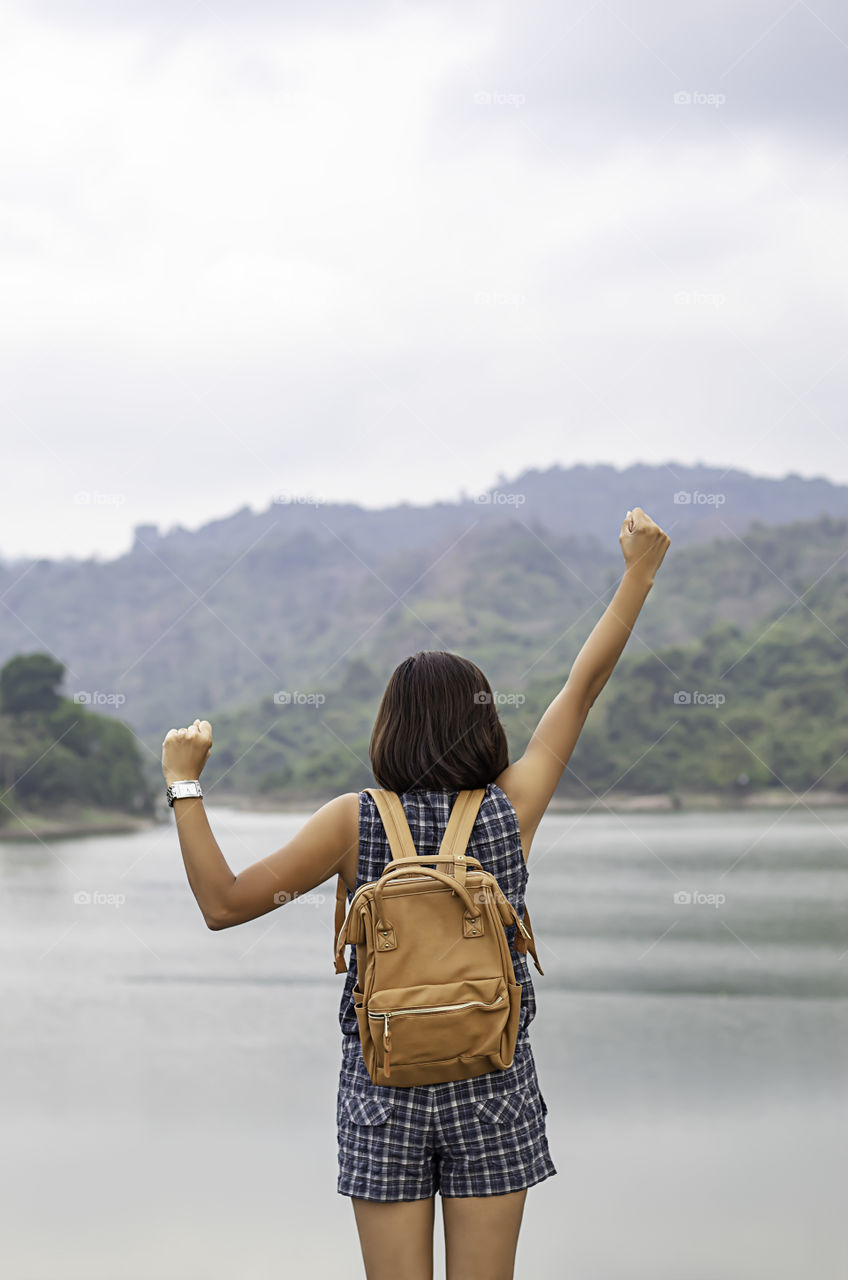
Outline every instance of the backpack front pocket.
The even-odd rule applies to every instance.
[[[506,984],[502,977],[421,986],[379,990],[371,997],[367,1012],[369,1032],[376,1052],[378,1065],[389,1079],[392,1064],[399,1067],[464,1058],[482,1057],[499,1053],[502,1035],[510,1014],[510,1002]]]

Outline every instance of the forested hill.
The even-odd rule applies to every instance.
[[[681,553],[677,564],[664,565],[625,653],[591,713],[559,788],[559,794],[603,807],[609,794],[712,795],[726,799],[778,791],[788,802],[813,803],[821,791],[848,793],[848,522],[819,522],[760,532],[744,544],[734,541]],[[271,697],[216,720],[216,758],[210,761],[210,783],[222,794],[262,793],[275,797],[327,794],[371,785],[367,739],[389,667],[377,670],[361,657],[348,663],[339,682],[281,702]],[[513,681],[496,655],[484,666],[491,679],[513,759],[522,752],[542,713],[561,686],[566,666],[549,675],[541,674],[549,657],[537,643],[533,660],[528,646],[523,677]],[[592,624],[588,615],[573,626],[572,648],[582,641]],[[671,641],[686,617],[699,634],[677,644]],[[557,649],[566,639],[551,630],[547,640]]]
[[[626,652],[630,656],[677,647],[693,656],[717,624],[733,624],[723,643],[745,645],[789,610],[808,621],[818,614],[817,634],[848,640],[837,605],[847,597],[848,489],[822,481],[774,480],[674,466],[617,470],[605,467],[529,472],[489,494],[496,500],[369,512],[358,508],[276,502],[262,515],[244,511],[196,531],[164,534],[140,525],[134,550],[112,562],[62,560],[0,566],[0,658],[45,649],[66,665],[65,691],[127,721],[150,749],[142,754],[152,768],[166,728],[201,715],[233,727],[250,724],[271,743],[280,726],[261,718],[260,707],[287,708],[285,735],[301,717],[293,693],[322,695],[327,724],[360,740],[389,672],[403,656],[420,648],[448,648],[465,654],[481,664],[496,688],[521,692],[530,708],[539,691],[562,679],[621,576],[618,530],[627,506],[642,505],[671,533],[673,543]],[[350,753],[324,729],[320,751],[305,729],[295,750]],[[802,656],[789,648],[773,680],[791,681]],[[680,492],[725,496],[725,503],[673,502]],[[267,775],[278,766],[255,747],[248,759]],[[336,725],[330,712],[345,702],[349,709]],[[516,717],[511,730],[518,742],[524,729]],[[798,509],[817,518],[794,521]],[[328,779],[326,759],[317,772]]]

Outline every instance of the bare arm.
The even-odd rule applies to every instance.
[[[509,797],[518,815],[526,858],[535,831],[555,791],[593,704],[612,673],[650,590],[670,541],[669,537],[638,506],[625,518],[619,537],[625,559],[625,571],[615,594],[578,654],[563,688],[544,713],[522,757],[503,771],[496,782]]]
[[[234,875],[215,838],[201,798],[190,797],[174,800],[178,837],[189,884],[209,928],[217,930],[240,924],[269,912],[317,886],[342,869],[358,842],[358,794],[349,792],[326,803],[312,815],[291,840],[276,851]],[[210,722],[197,720],[186,729],[170,730],[163,744],[162,768],[167,782],[199,776],[211,748],[212,735]]]
[[[217,930],[234,926],[259,917],[309,891],[340,871],[350,848],[351,797],[358,807],[358,794],[350,793],[334,798],[316,811],[286,845],[236,874],[231,871],[210,827],[202,798],[187,798],[174,801],[180,846],[190,886],[209,928]]]

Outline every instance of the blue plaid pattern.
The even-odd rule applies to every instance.
[[[438,1191],[444,1196],[476,1196],[502,1194],[528,1187],[557,1173],[550,1155],[545,1130],[546,1105],[540,1091],[527,1029],[537,1009],[526,958],[511,948],[515,978],[523,985],[518,1036],[512,1067],[466,1080],[401,1088],[372,1084],[362,1054],[352,994],[356,981],[356,953],[352,946],[339,1017],[344,1039],[337,1105],[339,1169],[338,1193],[382,1202],[426,1198]],[[527,872],[516,814],[506,794],[492,782],[487,789],[466,851],[494,875],[520,916],[523,912]],[[416,847],[421,854],[436,853],[458,792],[413,790],[400,796]],[[364,791],[360,795],[360,836],[357,886],[378,878],[392,855],[373,799]],[[515,929],[514,924],[505,931],[511,944]]]

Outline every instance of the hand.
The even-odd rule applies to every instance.
[[[622,524],[619,540],[626,566],[626,571],[642,576],[652,584],[656,572],[659,568],[670,543],[670,538],[639,506],[628,512]]]
[[[196,719],[193,724],[185,728],[169,730],[162,744],[162,769],[165,779],[168,784],[178,780],[198,779],[202,771],[212,747],[212,731],[211,724],[205,720]]]

